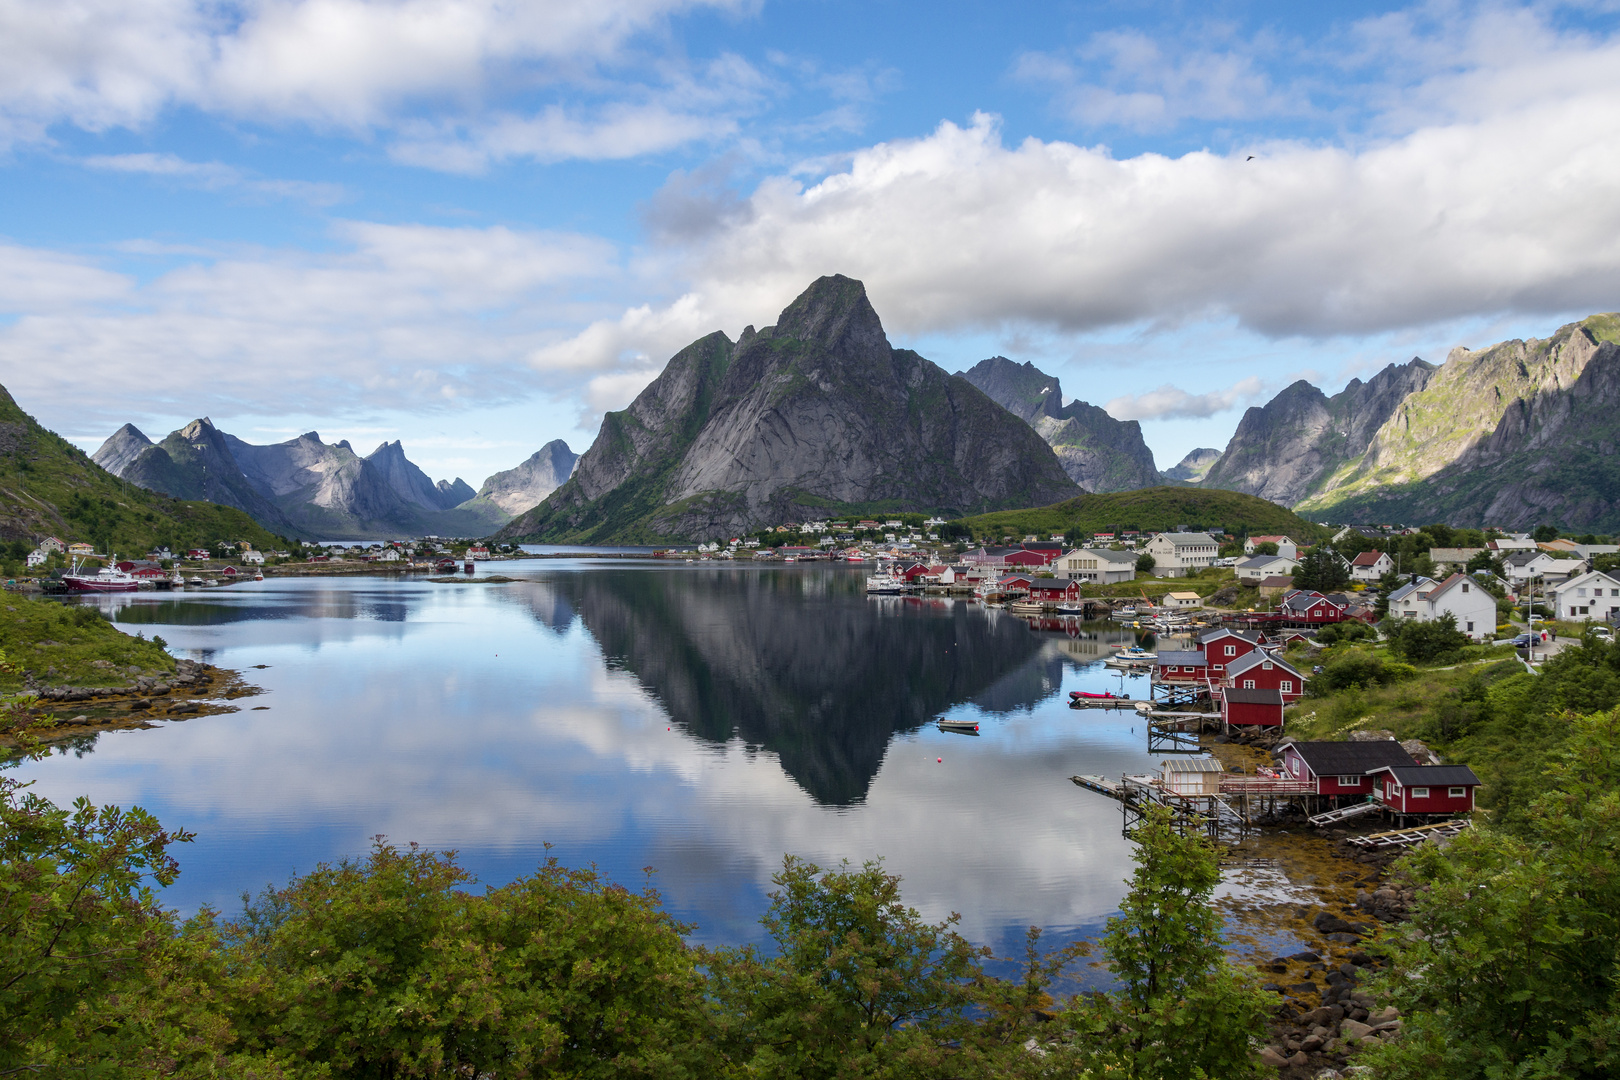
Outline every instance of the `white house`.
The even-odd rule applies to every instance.
[[[1514,550],[1503,558],[1505,574],[1516,587],[1524,584],[1535,576],[1550,582],[1568,577],[1572,573],[1584,569],[1583,564],[1576,560],[1560,560],[1543,551]]]
[[[1605,621],[1613,614],[1620,611],[1620,580],[1601,572],[1587,572],[1548,589],[1548,596],[1556,618],[1572,621]]]
[[[250,548],[241,552],[240,559],[244,564],[262,565],[265,560],[264,555],[255,549]],[[390,548],[386,555],[392,555],[396,560],[398,556]]]
[[[1257,582],[1268,577],[1290,575],[1301,566],[1295,559],[1278,554],[1279,555],[1257,555],[1238,562],[1235,569],[1238,578],[1244,581]]]
[[[1202,599],[1197,592],[1169,592],[1161,599],[1161,606],[1168,609],[1190,609],[1202,607]]]
[[[1387,553],[1379,551],[1368,551],[1357,554],[1350,564],[1351,579],[1358,581],[1377,582],[1384,574],[1394,570],[1394,562]]]
[[[1051,566],[1055,577],[1092,583],[1109,584],[1132,581],[1136,575],[1135,564],[1138,556],[1133,552],[1102,549],[1080,548],[1065,553]]]
[[[1244,549],[1246,555],[1254,555],[1259,544],[1264,543],[1273,543],[1277,545],[1277,554],[1288,559],[1297,560],[1298,554],[1298,545],[1287,536],[1267,535],[1249,537],[1245,540]]]
[[[42,565],[46,563],[50,554],[43,545],[29,553],[26,558],[26,566],[31,569]]]
[[[1148,542],[1146,550],[1155,560],[1154,574],[1163,577],[1185,576],[1189,571],[1195,573],[1213,564],[1219,553],[1219,544],[1207,533],[1159,533]]]
[[[1390,593],[1389,613],[1391,618],[1433,622],[1449,614],[1455,616],[1457,629],[1478,642],[1492,635],[1496,625],[1496,602],[1494,597],[1476,582],[1461,574],[1454,574],[1441,583],[1422,577]]]

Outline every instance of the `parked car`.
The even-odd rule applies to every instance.
[[[1603,626],[1596,626],[1590,628],[1587,633],[1600,640],[1606,642],[1614,642],[1614,633],[1610,628]]]

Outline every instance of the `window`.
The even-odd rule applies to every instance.
[[[1242,688],[1247,689],[1255,689],[1255,681],[1252,679],[1243,680]]]
[[[1363,782],[1363,777],[1354,775],[1342,775],[1338,777],[1338,784],[1343,787],[1361,787]]]
[[[1577,597],[1586,597],[1587,593],[1585,588],[1581,587],[1576,590]]]
[[[1448,788],[1448,796],[1451,798],[1461,798],[1466,797],[1467,792],[1465,787],[1457,786]]]
[[[1415,799],[1425,799],[1429,797],[1429,788],[1425,787],[1414,787],[1411,791],[1411,796]]]
[[[1386,786],[1386,790],[1389,796],[1394,797],[1399,795],[1400,791],[1400,784],[1396,781],[1391,779]]]
[[[1266,661],[1262,663],[1262,669],[1268,671],[1273,669],[1273,665],[1270,661]]]
[[[1466,632],[1470,633],[1474,632],[1475,627],[1474,622],[1470,621],[1465,624]]]
[[[1469,589],[1469,585],[1465,582],[1461,587],[1461,591],[1464,593],[1468,593]]]
[[[1236,645],[1230,645],[1225,646],[1225,656],[1231,657],[1236,655]]]
[[[1293,693],[1293,684],[1292,680],[1282,680],[1280,684],[1280,689],[1282,693]]]

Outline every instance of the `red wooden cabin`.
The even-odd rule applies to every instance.
[[[1241,689],[1262,689],[1279,691],[1286,702],[1291,703],[1302,697],[1305,689],[1305,676],[1285,661],[1262,650],[1254,650],[1225,665],[1224,684]]]
[[[1370,775],[1377,798],[1395,812],[1408,815],[1454,815],[1467,813],[1474,809],[1474,793],[1480,782],[1470,768],[1464,765],[1414,765],[1409,766],[1391,765],[1373,770]]]
[[[1224,687],[1221,692],[1222,715],[1226,725],[1283,728],[1285,703],[1281,691]]]
[[[1316,794],[1327,796],[1351,796],[1365,798],[1373,794],[1373,780],[1368,773],[1386,766],[1416,767],[1416,762],[1393,740],[1330,742],[1324,741],[1286,741],[1278,750],[1285,768],[1295,779],[1309,783]]]

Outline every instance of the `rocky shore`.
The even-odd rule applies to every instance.
[[[196,716],[224,714],[239,710],[232,700],[262,692],[244,681],[239,672],[184,658],[176,661],[174,674],[154,675],[131,670],[128,683],[109,686],[39,686],[32,677],[24,691],[24,721],[32,725],[31,735],[46,744],[101,730],[149,727],[154,720],[184,720]],[[0,748],[16,748],[17,739],[0,733]],[[78,714],[63,706],[83,708]]]

